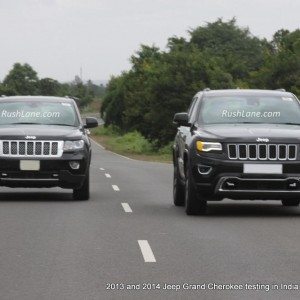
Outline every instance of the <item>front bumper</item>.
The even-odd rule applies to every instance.
[[[259,164],[259,162],[237,161],[214,159],[197,155],[191,163],[194,182],[199,192],[207,196],[216,200],[220,200],[224,198],[239,199],[286,199],[300,197],[300,161],[280,161],[276,162],[272,161],[265,161],[262,163],[271,163],[269,164],[280,163],[283,167],[283,174],[247,174],[243,173],[243,163],[255,163]],[[198,166],[210,166],[212,168],[208,174],[200,174]]]
[[[20,170],[20,158],[0,158],[0,186],[15,187],[57,187],[74,189],[72,188],[78,188],[82,185],[88,170],[89,158],[83,151],[78,153],[65,153],[61,158],[46,158],[48,159],[39,158],[40,162],[40,170],[36,171],[26,171]],[[80,167],[77,171],[72,169],[69,164],[70,161],[80,161]],[[30,158],[31,160],[35,158]]]

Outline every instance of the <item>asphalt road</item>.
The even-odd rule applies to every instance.
[[[72,201],[70,190],[50,189],[17,189],[1,188],[0,197],[0,299],[38,300],[43,299],[163,299],[299,299],[300,290],[283,290],[280,284],[300,284],[300,208],[283,208],[277,201],[263,202],[242,202],[226,201],[210,204],[208,216],[194,217],[186,216],[183,209],[172,206],[172,166],[166,164],[143,162],[127,159],[106,151],[94,144],[91,171],[91,199],[87,201]],[[227,286],[228,291],[212,284],[239,284],[242,286]],[[272,284],[278,284],[279,290],[268,291]],[[192,284],[198,284],[198,290],[187,289]],[[261,290],[245,290],[253,287]]]

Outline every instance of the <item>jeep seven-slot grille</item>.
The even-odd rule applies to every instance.
[[[21,156],[32,157],[61,157],[63,150],[63,141],[25,141],[20,140],[16,141],[0,141],[0,155],[2,156],[17,157]]]
[[[297,146],[293,144],[228,144],[228,155],[229,159],[236,160],[296,160],[297,156]]]

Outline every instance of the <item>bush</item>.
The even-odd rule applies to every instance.
[[[118,127],[111,125],[107,126],[100,126],[96,128],[91,130],[91,131],[94,135],[101,136],[116,136],[120,135],[120,129]]]
[[[153,152],[153,147],[150,142],[143,137],[139,132],[135,131],[126,134],[122,136],[118,137],[113,141],[112,142],[112,146],[114,146],[116,150],[120,151],[124,151],[128,153],[141,154],[148,154]]]
[[[172,150],[174,142],[173,141],[171,142],[165,146],[159,149],[158,153],[162,155],[170,155],[172,152]]]

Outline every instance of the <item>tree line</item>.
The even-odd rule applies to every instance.
[[[181,37],[172,37],[168,39],[167,47],[164,51],[155,46],[141,45],[140,49],[130,58],[131,69],[111,78],[108,84],[101,111],[107,125],[117,126],[123,133],[136,130],[159,147],[168,143],[174,136],[174,128],[171,123],[174,113],[186,110],[194,94],[198,91],[208,87],[212,89],[243,88],[252,88],[271,89],[284,88],[300,97],[300,30],[298,29],[292,32],[282,29],[275,33],[271,41],[254,36],[250,33],[249,29],[239,27],[234,19],[227,21],[219,20],[190,30],[188,39]]]
[[[74,81],[67,83],[63,83],[51,78],[39,78],[37,72],[28,64],[15,63],[2,82],[0,82],[0,95],[14,96],[15,95],[33,95],[56,96],[69,96],[75,98],[81,107],[84,107],[92,101],[96,97],[102,97],[105,91],[105,87],[102,85],[96,85],[90,80],[85,83],[81,80],[79,76],[75,76]]]

